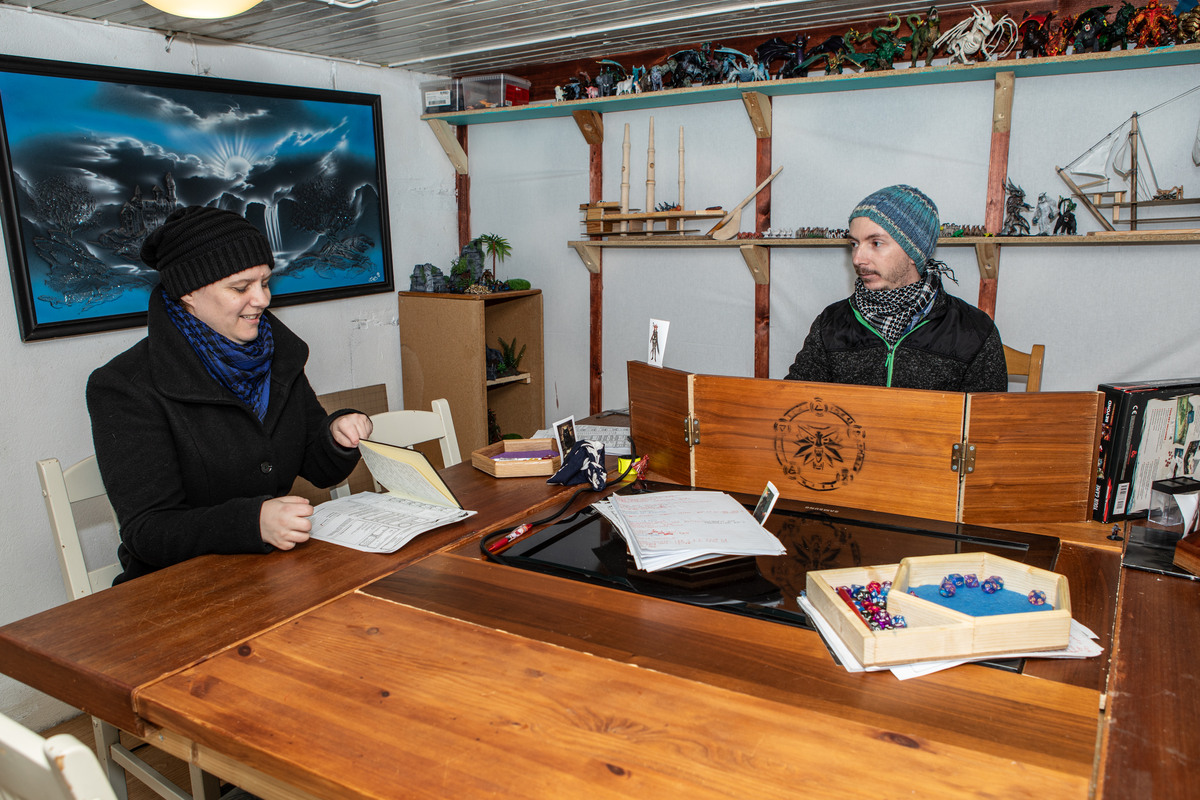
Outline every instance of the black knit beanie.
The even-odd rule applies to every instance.
[[[264,265],[273,270],[274,256],[268,240],[258,229],[243,217],[231,211],[210,207],[192,206],[173,211],[163,224],[147,235],[140,252],[141,260],[149,267],[159,272],[161,283],[170,297],[176,300],[195,290],[252,267]]]

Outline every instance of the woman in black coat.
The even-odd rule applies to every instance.
[[[115,584],[203,554],[263,553],[290,549],[309,538],[311,506],[304,498],[286,495],[298,474],[321,488],[342,482],[357,463],[359,440],[370,435],[371,419],[349,408],[327,416],[303,372],[309,347],[267,310],[271,296],[268,284],[274,260],[268,241],[254,226],[232,211],[193,206],[178,210],[145,239],[141,259],[160,274],[161,285],[151,293],[146,338],[91,374],[86,392],[98,465],[120,525],[119,558],[124,570]]]

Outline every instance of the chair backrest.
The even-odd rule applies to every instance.
[[[462,462],[448,401],[444,399],[436,399],[431,402],[432,411],[412,410],[389,411],[371,416],[374,428],[371,439],[403,448],[429,441],[438,440],[444,466],[448,467]]]
[[[0,715],[0,800],[117,800],[113,789],[107,780],[94,753],[69,733],[45,738],[3,715]]]
[[[76,599],[111,586],[113,580],[122,570],[113,550],[114,561],[103,566],[89,571],[85,564],[82,544],[72,504],[96,498],[101,499],[114,528],[118,527],[115,513],[108,501],[95,456],[90,456],[64,470],[57,458],[45,459],[37,461],[37,468],[52,532],[56,542],[64,584],[71,599]]]
[[[1031,347],[1031,353],[1026,353],[1016,350],[1006,345],[1003,346],[1008,374],[1027,377],[1026,392],[1039,392],[1041,381],[1045,350],[1045,346],[1037,343]]]
[[[448,401],[444,399],[436,399],[431,402],[431,411],[415,410],[403,410],[389,411],[370,415],[374,427],[371,436],[371,440],[400,447],[409,447],[426,442],[437,441],[440,447],[443,464],[447,468],[462,461]],[[347,482],[332,489],[331,495],[335,499],[349,495],[351,490]],[[375,483],[376,492],[381,487]]]

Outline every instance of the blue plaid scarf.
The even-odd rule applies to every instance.
[[[169,297],[164,290],[163,294],[168,316],[189,342],[210,375],[250,408],[261,422],[265,417],[269,400],[269,379],[274,351],[273,336],[267,316],[262,316],[259,323],[259,333],[255,340],[243,345],[222,336],[205,323],[190,313],[177,301]]]

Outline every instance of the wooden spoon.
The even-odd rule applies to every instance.
[[[746,205],[765,187],[778,175],[783,167],[779,167],[761,183],[755,188],[753,192],[725,215],[708,233],[711,238],[722,241],[734,238],[740,230],[740,217],[742,208]]]

